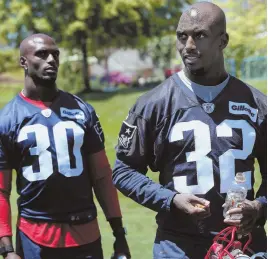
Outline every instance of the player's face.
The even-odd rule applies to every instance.
[[[56,81],[58,71],[59,63],[59,50],[55,43],[52,39],[48,38],[44,38],[40,37],[33,40],[29,50],[26,57],[25,57],[27,61],[27,65],[28,75],[34,78],[52,82]]]
[[[215,65],[217,61],[220,54],[219,41],[219,35],[205,19],[198,19],[190,14],[184,14],[181,19],[179,23],[176,31],[177,37],[177,48],[180,54],[185,66],[191,73],[206,72]]]

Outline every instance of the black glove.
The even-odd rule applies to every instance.
[[[132,257],[131,256],[128,244],[126,238],[126,229],[123,227],[122,218],[112,218],[108,219],[109,222],[113,231],[113,234],[115,238],[115,241],[113,245],[114,250],[114,254],[112,255],[111,259],[130,259]]]
[[[124,228],[122,228],[113,232],[115,239],[113,246],[114,250],[114,255],[113,253],[112,259],[121,259],[120,255],[121,257],[122,255],[122,259],[126,259],[124,258],[130,259],[131,257],[131,256],[128,244],[126,238],[126,232]],[[125,257],[125,258],[123,257],[124,255]]]

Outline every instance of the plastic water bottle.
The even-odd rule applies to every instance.
[[[247,194],[247,190],[246,179],[244,173],[237,173],[234,180],[231,185],[229,191],[228,189],[227,194],[225,202],[225,206],[223,212],[224,219],[225,218],[229,218],[231,217],[226,215],[226,212],[232,208],[240,208],[246,198]],[[242,214],[233,214],[230,219],[238,220],[242,218]]]

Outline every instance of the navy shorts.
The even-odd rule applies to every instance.
[[[176,237],[172,237],[162,234],[157,233],[154,244],[153,251],[153,258],[156,259],[201,259],[205,257],[207,251],[212,243],[211,240],[201,240],[191,238],[187,236]]]
[[[156,236],[153,249],[153,258],[156,259],[201,259],[205,257],[208,250],[212,244],[214,235],[202,238],[188,235],[175,236],[168,234],[162,232],[158,230]],[[261,228],[255,228],[252,234],[253,240],[249,247],[256,253],[261,252],[267,252],[267,237],[264,228],[260,227]],[[245,244],[247,238],[241,243]]]
[[[38,244],[34,242],[30,239],[21,231],[17,229],[16,246],[16,251],[19,256],[23,259],[103,259],[103,254],[101,242],[100,238],[94,242],[84,245],[76,247],[64,248],[55,248],[45,247]]]

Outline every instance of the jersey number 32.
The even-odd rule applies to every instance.
[[[172,142],[183,140],[183,132],[186,131],[193,130],[194,134],[195,147],[195,151],[189,152],[186,153],[186,162],[196,162],[197,180],[197,185],[193,185],[191,186],[187,185],[187,176],[174,176],[174,185],[176,190],[182,193],[205,194],[214,186],[213,163],[212,159],[207,156],[211,150],[211,139],[209,126],[203,122],[198,120],[194,120],[187,122],[180,122],[174,125],[169,136],[169,141]],[[219,156],[220,186],[220,193],[226,193],[235,176],[235,159],[245,160],[252,152],[256,137],[256,133],[254,129],[247,121],[241,120],[230,120],[226,119],[216,127],[216,134],[218,138],[232,137],[232,129],[240,129],[242,132],[243,149],[230,149]],[[251,188],[251,171],[245,171],[248,187]]]

